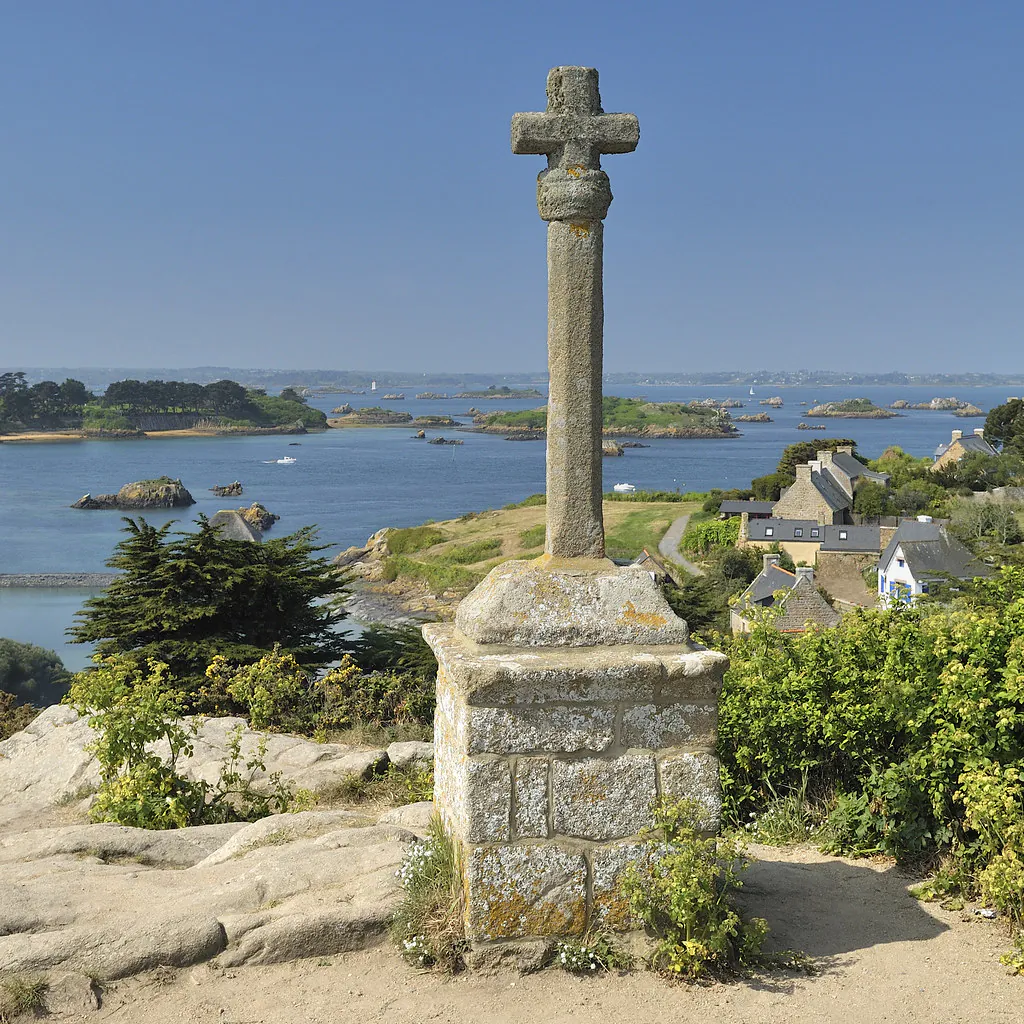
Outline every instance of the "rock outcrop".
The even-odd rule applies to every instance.
[[[768,423],[772,422],[771,417],[765,412],[761,412],[756,414],[751,414],[741,415],[736,417],[736,422],[753,422]]]
[[[250,526],[262,533],[271,528],[275,522],[280,521],[280,516],[269,512],[260,502],[253,502],[248,508],[242,506],[236,511]]]
[[[243,495],[243,486],[239,481],[235,481],[227,485],[216,485],[210,488],[214,495],[220,497],[235,497]]]
[[[602,456],[620,456],[624,455],[624,449],[622,445],[615,441],[610,439],[606,439],[602,441]]]
[[[163,476],[155,479],[139,481],[122,486],[116,494],[85,495],[70,507],[79,509],[113,509],[130,511],[134,510],[187,507],[195,504],[195,500],[180,480]]]
[[[59,705],[46,709],[23,731],[0,743],[0,973],[57,971],[113,979],[161,966],[186,966],[215,958],[220,966],[269,963],[342,952],[382,942],[398,895],[396,872],[408,844],[429,822],[429,803],[394,809],[378,824],[375,815],[352,809],[314,810],[241,822],[158,831],[84,821],[86,808],[100,780],[97,763],[86,747],[95,733],[73,709]],[[294,786],[323,792],[352,774],[367,777],[387,767],[389,752],[318,743],[293,736],[267,735],[266,768]],[[251,755],[262,737],[235,718],[202,719],[192,755],[178,766],[188,777],[210,781],[219,774],[234,728],[242,725],[242,757]],[[432,744],[395,743],[391,747],[397,765],[424,766],[432,761]]]

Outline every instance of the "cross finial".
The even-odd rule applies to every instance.
[[[512,119],[512,150],[518,154],[548,155],[548,169],[538,184],[538,204],[544,220],[595,220],[604,218],[611,198],[607,177],[601,170],[601,154],[632,152],[639,142],[639,125],[635,114],[606,114],[602,111],[596,69],[580,67],[556,67],[549,72],[547,83],[547,110],[543,113],[517,113]]]
[[[556,67],[549,72],[547,83],[547,108],[545,113],[521,113],[514,115],[512,125],[512,148],[515,153],[548,155],[550,168],[581,167],[587,169],[600,170],[600,154],[632,152],[639,141],[639,124],[634,114],[605,114],[601,106],[597,69],[578,67]]]

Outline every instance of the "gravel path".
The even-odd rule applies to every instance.
[[[673,563],[683,568],[692,575],[700,576],[705,574],[700,567],[684,558],[679,552],[679,545],[689,519],[691,515],[687,514],[679,517],[673,522],[659,543],[659,553]]]

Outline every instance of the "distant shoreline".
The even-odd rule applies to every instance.
[[[260,436],[301,436],[293,427],[281,428],[223,428],[209,429],[191,428],[156,431],[144,431],[141,437],[137,435],[125,437],[88,433],[81,431],[40,431],[10,434],[0,434],[0,444],[60,443],[67,442],[100,441],[137,441],[148,439],[199,437]],[[322,433],[327,431],[307,428],[306,433]]]
[[[0,588],[10,589],[35,588],[78,588],[89,589],[104,588],[110,585],[117,575],[112,573],[25,573],[23,574],[0,574]]]

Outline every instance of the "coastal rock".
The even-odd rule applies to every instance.
[[[456,420],[449,416],[443,415],[426,415],[415,417],[413,424],[418,427],[436,428],[445,427],[455,427],[459,425]]]
[[[348,426],[383,426],[409,424],[413,419],[412,413],[391,411],[378,407],[367,407],[327,421],[328,426],[332,428],[340,428]]]
[[[237,511],[238,515],[249,525],[262,533],[271,528],[275,522],[280,521],[280,516],[269,512],[260,502],[254,502],[248,508],[240,507]]]
[[[382,563],[391,553],[386,540],[391,528],[386,527],[371,535],[363,547],[353,546],[342,552],[333,559],[333,564],[340,568],[345,568],[356,575],[366,578],[379,578],[382,571]]]
[[[736,422],[772,422],[771,416],[764,412],[759,412],[761,413],[736,416]]]
[[[414,436],[415,439],[423,439],[426,437],[424,429],[419,429]]]
[[[129,510],[188,507],[195,504],[195,500],[179,479],[173,479],[165,476],[154,479],[139,481],[122,486],[116,494],[85,495],[70,507],[80,509],[108,509]]]
[[[783,399],[779,396],[775,396],[768,399],[760,400],[759,405],[769,406],[773,408],[781,408],[784,404]]]
[[[442,436],[429,439],[428,443],[434,445],[460,445],[464,444],[464,440],[454,439],[447,439]]]
[[[243,486],[239,481],[235,481],[227,485],[216,485],[210,488],[214,495],[220,497],[234,497],[243,495]]]
[[[624,449],[622,445],[615,441],[610,439],[606,439],[602,441],[602,456],[620,456],[624,455]]]
[[[986,415],[984,411],[975,405],[968,403],[963,406],[954,412],[954,416],[962,418],[975,417],[982,417]]]
[[[348,415],[354,412],[353,408],[348,402],[331,410],[333,415]]]

